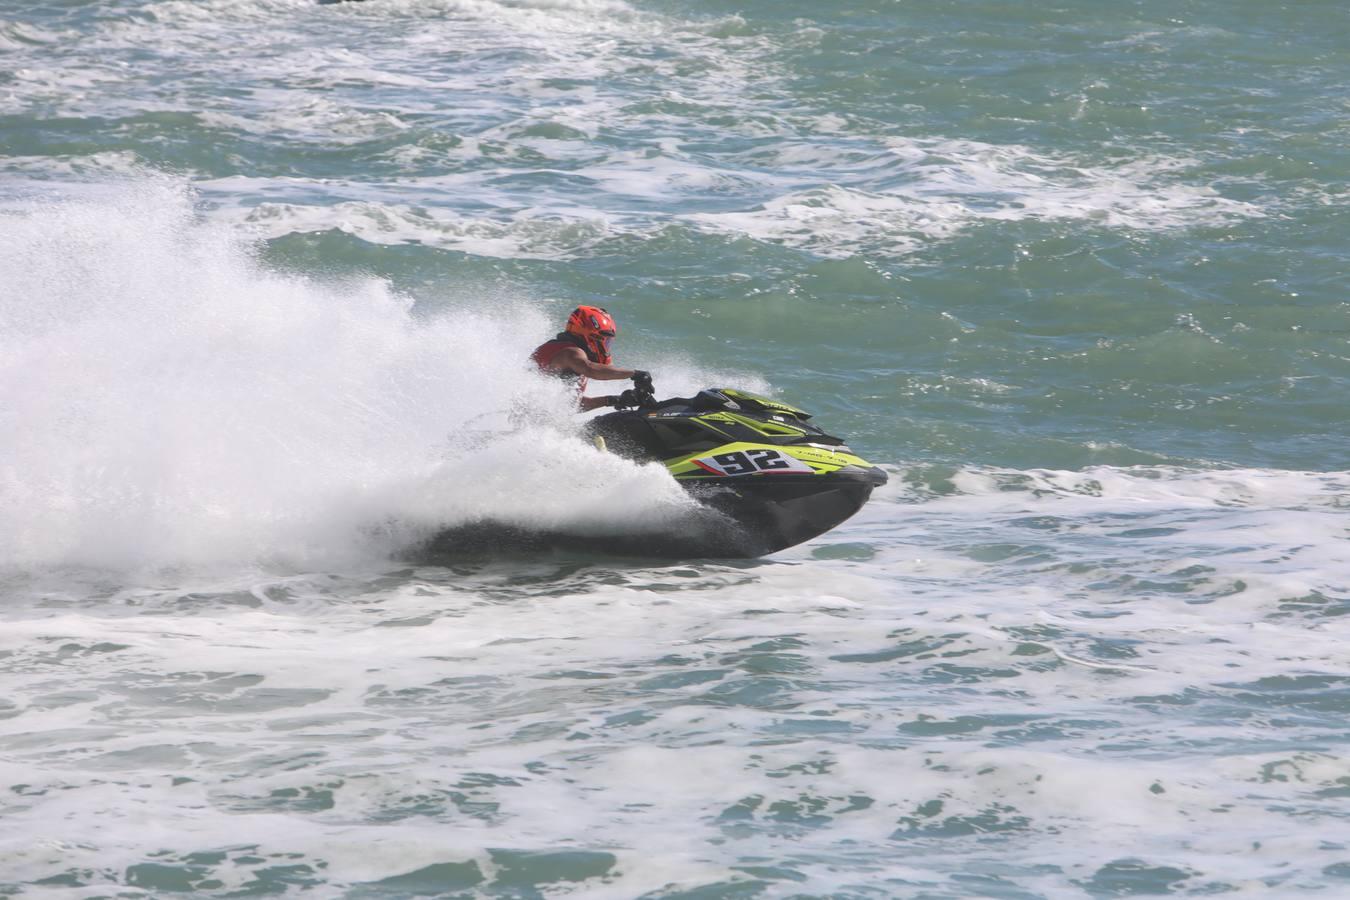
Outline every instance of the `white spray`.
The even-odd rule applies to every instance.
[[[8,567],[61,565],[127,567],[268,561],[310,566],[389,552],[390,529],[406,542],[442,527],[491,516],[518,523],[558,525],[619,515],[618,528],[658,520],[686,500],[661,471],[604,455],[550,426],[541,426],[470,454],[452,453],[465,422],[525,399],[567,422],[565,391],[529,372],[524,362],[533,344],[556,326],[524,302],[429,319],[413,316],[411,301],[374,278],[334,286],[266,270],[238,236],[196,218],[190,194],[181,185],[152,178],[81,197],[7,204],[0,211],[8,238],[0,246],[0,562]]]

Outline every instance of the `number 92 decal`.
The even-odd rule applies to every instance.
[[[720,476],[739,476],[765,473],[776,474],[811,474],[815,471],[810,466],[798,459],[773,449],[753,449],[753,450],[729,452],[690,460],[694,465],[712,474]]]

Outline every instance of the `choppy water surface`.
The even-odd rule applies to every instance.
[[[767,3],[712,0],[167,0],[0,4],[0,814],[0,893],[33,896],[961,897],[1109,897],[1167,893],[1337,896],[1350,888],[1347,452],[1350,325],[1345,251],[1350,13],[1339,2]],[[415,565],[405,551],[430,532],[489,514],[526,525],[632,530],[671,520],[687,502],[660,473],[599,453],[570,435],[566,398],[520,364],[576,302],[601,302],[621,319],[620,359],[651,369],[664,393],[728,383],[780,393],[890,471],[892,481],[854,521],[814,542],[759,561],[675,563],[562,553]],[[502,438],[495,429],[522,398],[554,419]]]

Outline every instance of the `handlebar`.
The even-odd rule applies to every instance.
[[[652,408],[657,406],[651,374],[643,371],[636,371],[633,377],[634,387],[624,391],[619,396],[615,405],[619,409],[633,408],[644,409]]]

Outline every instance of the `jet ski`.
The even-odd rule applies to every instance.
[[[697,503],[684,515],[673,518],[653,532],[547,532],[489,520],[469,523],[438,533],[412,556],[426,562],[556,549],[668,558],[757,558],[807,541],[835,528],[861,509],[875,488],[888,482],[885,471],[854,454],[844,441],[812,423],[808,412],[783,402],[733,388],[708,388],[692,396],[657,401],[648,375],[622,395],[620,410],[595,417],[583,427],[583,435],[602,449],[639,462],[660,462]]]
[[[860,510],[875,488],[887,482],[886,472],[854,454],[845,442],[810,422],[811,414],[787,403],[732,388],[708,388],[691,397],[656,401],[649,379],[623,395],[632,408],[598,416],[585,429],[599,447],[636,461],[659,461],[699,504],[723,518],[721,526],[696,537],[686,535],[672,540],[673,545],[696,543],[703,556],[754,557],[773,553],[811,539],[833,529]]]

